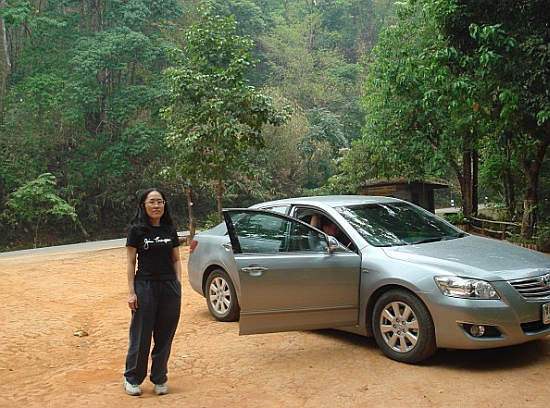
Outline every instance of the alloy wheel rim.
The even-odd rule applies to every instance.
[[[386,344],[394,351],[401,353],[405,353],[411,351],[417,344],[419,336],[419,325],[418,320],[414,312],[410,306],[403,302],[398,301],[394,301],[385,306],[380,316],[379,326],[382,337]]]
[[[227,313],[231,305],[231,294],[229,286],[225,279],[220,277],[216,277],[211,281],[209,289],[209,296],[210,302],[213,307],[214,311],[219,315],[223,315]]]

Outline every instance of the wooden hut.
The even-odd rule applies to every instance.
[[[358,194],[364,195],[387,196],[402,199],[411,202],[435,213],[434,194],[434,190],[449,187],[446,183],[430,181],[409,181],[404,178],[385,180],[374,180],[368,181],[363,185],[358,188]]]

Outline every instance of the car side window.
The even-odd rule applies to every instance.
[[[244,253],[272,253],[284,251],[286,238],[286,232],[288,228],[288,220],[270,215],[259,213],[248,213],[244,214],[238,214],[232,215],[232,219],[235,231],[240,243],[241,249]]]
[[[315,211],[308,208],[301,208],[299,207],[295,209],[294,217],[304,222],[309,223],[311,222],[312,215],[316,212]]]
[[[288,251],[293,252],[300,252],[304,251],[311,252],[324,252],[328,250],[328,248],[325,236],[321,233],[312,229],[307,226],[297,222],[292,222],[292,227],[289,236],[289,240]]]
[[[313,226],[314,227],[321,230],[327,234],[332,236],[337,239],[342,246],[352,251],[357,252],[355,246],[351,240],[340,228],[338,225],[324,214],[314,209],[297,207],[295,210],[294,217]]]
[[[242,253],[269,253],[292,252],[311,252],[328,251],[325,235],[308,227],[300,222],[272,214],[251,212],[247,213],[229,213]]]

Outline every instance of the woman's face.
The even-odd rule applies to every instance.
[[[160,225],[160,219],[164,213],[164,206],[165,202],[161,194],[157,191],[151,191],[146,197],[144,202],[146,213],[150,219],[152,225]]]

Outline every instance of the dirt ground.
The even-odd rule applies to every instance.
[[[159,397],[153,394],[151,382],[145,380],[142,397],[129,397],[122,392],[122,373],[128,338],[129,310],[126,303],[125,252],[121,248],[81,253],[30,255],[0,258],[0,407],[273,407],[383,407],[390,406],[433,407],[549,407],[550,338],[510,348],[481,351],[461,351],[441,350],[426,365],[412,366],[391,361],[381,354],[373,340],[333,330],[238,336],[238,323],[219,323],[210,316],[203,298],[191,290],[184,275],[181,321],[174,342],[169,368],[170,394]],[[88,332],[88,336],[78,337],[73,334],[79,329]],[[185,264],[188,248],[181,248]]]

